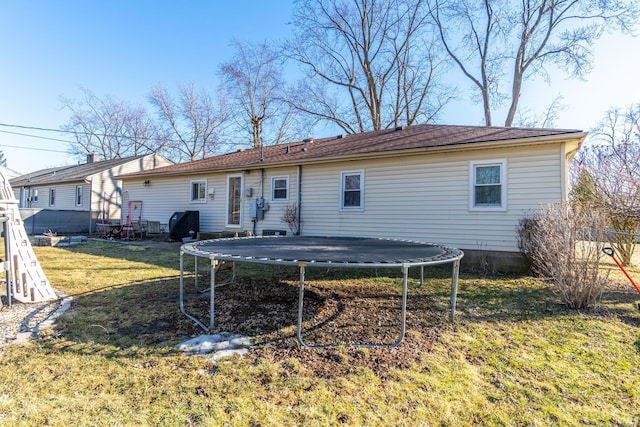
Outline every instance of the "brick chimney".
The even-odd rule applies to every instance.
[[[87,164],[98,162],[100,160],[99,158],[99,154],[97,153],[88,153],[87,156]]]

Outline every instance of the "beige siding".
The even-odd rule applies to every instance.
[[[370,236],[411,239],[451,245],[464,249],[478,249],[502,251],[517,251],[516,227],[521,218],[541,205],[561,200],[565,191],[562,174],[565,163],[561,144],[550,144],[503,149],[468,150],[448,153],[429,153],[382,159],[338,162],[303,166],[301,175],[302,235]],[[259,235],[266,229],[289,230],[281,220],[286,205],[297,205],[298,167],[286,167],[236,173],[243,178],[243,205],[242,227],[233,229],[226,227],[227,177],[231,174],[216,174],[176,177],[151,177],[149,186],[145,187],[142,179],[125,181],[125,187],[132,200],[143,200],[143,218],[167,223],[173,211],[200,210],[200,231],[254,231]],[[470,209],[470,161],[505,160],[506,164],[507,208],[502,211],[475,211]],[[364,209],[360,211],[340,211],[340,184],[342,171],[364,171]],[[287,176],[289,184],[288,201],[271,201],[271,180],[272,176]],[[214,194],[204,203],[190,203],[190,182],[199,179],[206,179],[209,192]],[[254,224],[249,214],[250,201],[262,195],[269,206],[264,219]]]
[[[98,219],[102,219],[103,215],[112,220],[120,220],[122,215],[121,209],[123,201],[126,203],[122,181],[114,179],[115,176],[146,170],[171,164],[172,163],[160,156],[151,154],[121,165],[101,172],[92,176],[91,199],[91,206],[93,211],[99,213]],[[136,200],[131,197],[130,200]]]
[[[125,181],[124,190],[128,192],[129,200],[139,200],[143,201],[142,210],[142,220],[158,221],[162,224],[168,224],[170,218],[173,213],[188,210],[200,212],[200,227],[201,231],[221,230],[224,226],[225,212],[226,208],[225,199],[225,176],[212,178],[195,176],[191,177],[151,178],[148,186],[144,186],[144,180],[137,180]],[[191,202],[190,197],[191,180],[207,179],[207,191],[214,191],[213,197],[208,196],[204,203]]]
[[[38,193],[38,198],[37,202],[31,202],[31,208],[61,210],[89,211],[89,201],[88,197],[90,190],[90,185],[87,183],[62,183],[60,184],[43,187],[37,187]],[[76,205],[76,188],[81,185],[83,189],[83,198],[81,206]],[[55,189],[55,203],[52,207],[49,202],[50,189]]]
[[[241,172],[237,173],[221,174],[198,175],[179,177],[153,177],[149,179],[149,186],[145,187],[142,179],[124,181],[124,190],[128,192],[130,200],[143,200],[143,219],[157,221],[166,224],[173,213],[188,210],[195,210],[199,211],[201,231],[210,232],[233,231],[249,231],[254,232],[254,225],[249,214],[250,200],[263,196],[269,205],[269,209],[266,213],[264,220],[256,223],[255,232],[260,235],[263,229],[288,229],[280,220],[286,202],[274,202],[270,201],[271,181],[271,176],[284,176],[289,175],[289,203],[294,201],[293,197],[297,194],[296,179],[296,168],[266,170],[263,177],[260,171],[253,171],[248,174]],[[243,189],[242,218],[240,227],[227,227],[227,177],[232,175],[241,175],[243,182]],[[190,202],[191,181],[207,180],[207,197],[205,202]],[[251,188],[251,197],[247,194]]]
[[[303,170],[303,233],[309,235],[350,235],[406,238],[453,245],[461,248],[509,251],[517,251],[516,228],[519,220],[527,213],[536,209],[542,204],[562,200],[561,174],[562,162],[559,146],[531,146],[518,149],[474,151],[424,156],[417,155],[402,158],[339,163],[329,165],[305,166]],[[472,212],[469,207],[470,190],[469,179],[469,161],[507,159],[507,211]],[[345,212],[339,210],[340,194],[340,172],[350,170],[364,170],[364,210]]]
[[[22,191],[25,192],[25,198],[27,197],[27,193],[32,198],[31,203],[26,205],[35,209],[45,209],[49,207],[49,195],[48,191],[49,187],[45,186],[36,186],[31,188],[26,187],[22,188]],[[35,195],[37,191],[37,200],[33,200],[35,199],[34,195]]]

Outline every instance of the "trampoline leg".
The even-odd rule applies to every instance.
[[[183,270],[184,264],[183,260],[184,256],[184,252],[180,252],[179,266],[180,270],[179,277],[179,302],[180,310],[183,314],[187,315],[186,314],[184,306],[184,277]]]
[[[405,336],[406,332],[406,312],[407,304],[408,282],[408,272],[409,268],[407,265],[403,265],[402,269],[403,269],[402,299],[401,316],[401,331],[399,336],[397,340],[389,345],[391,347],[395,347],[399,345],[403,340]]]
[[[453,264],[452,281],[451,289],[450,306],[450,318],[451,322],[455,322],[455,315],[457,294],[459,273],[460,260],[456,260]]]
[[[209,332],[213,331],[214,321],[214,310],[215,268],[217,261],[214,259],[211,260],[212,267],[211,280],[210,309],[210,318],[208,327],[195,317],[187,313],[184,303],[184,252],[180,252],[180,265],[179,288],[179,301],[180,311],[188,318],[201,327],[204,331]]]
[[[211,273],[210,296],[210,318],[209,327],[207,331],[209,333],[213,330],[215,317],[215,309],[214,305],[215,299],[215,277],[217,262],[217,260],[212,258],[211,261]]]
[[[196,256],[194,256],[194,266],[195,264],[194,270],[195,278],[194,283],[196,292],[200,291],[199,290],[198,285],[198,257]]]
[[[299,292],[298,314],[297,329],[297,337],[300,344],[304,347],[309,348],[313,347],[309,345],[303,340],[302,335],[303,310],[304,300],[304,290],[305,268],[305,264],[299,264],[300,271]]]

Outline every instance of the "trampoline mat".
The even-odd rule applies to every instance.
[[[355,263],[359,264],[376,263],[387,264],[417,263],[451,259],[456,257],[460,254],[458,250],[444,246],[420,242],[403,240],[372,238],[342,237],[276,237],[261,237],[209,240],[188,244],[200,255],[208,254],[218,258],[241,258],[290,262],[345,263]]]

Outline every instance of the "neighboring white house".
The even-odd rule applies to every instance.
[[[129,173],[148,170],[158,167],[174,164],[161,155],[153,154],[100,161],[96,154],[88,154],[86,164],[57,167],[37,171],[11,179],[10,183],[20,204],[21,213],[27,232],[31,234],[41,233],[49,229],[61,233],[79,233],[94,232],[96,221],[120,220],[123,197],[122,182],[115,176]]]
[[[301,221],[300,234],[324,236],[368,236],[410,239],[450,245],[465,250],[467,261],[481,255],[500,267],[521,259],[518,251],[516,229],[520,218],[546,204],[568,199],[568,163],[586,137],[586,133],[576,130],[537,129],[432,125],[418,125],[394,129],[247,149],[202,160],[122,176],[124,187],[134,199],[143,201],[145,219],[166,223],[175,211],[199,211],[200,232],[251,232],[256,235],[278,231],[292,232],[282,219],[286,209],[296,208]]]

